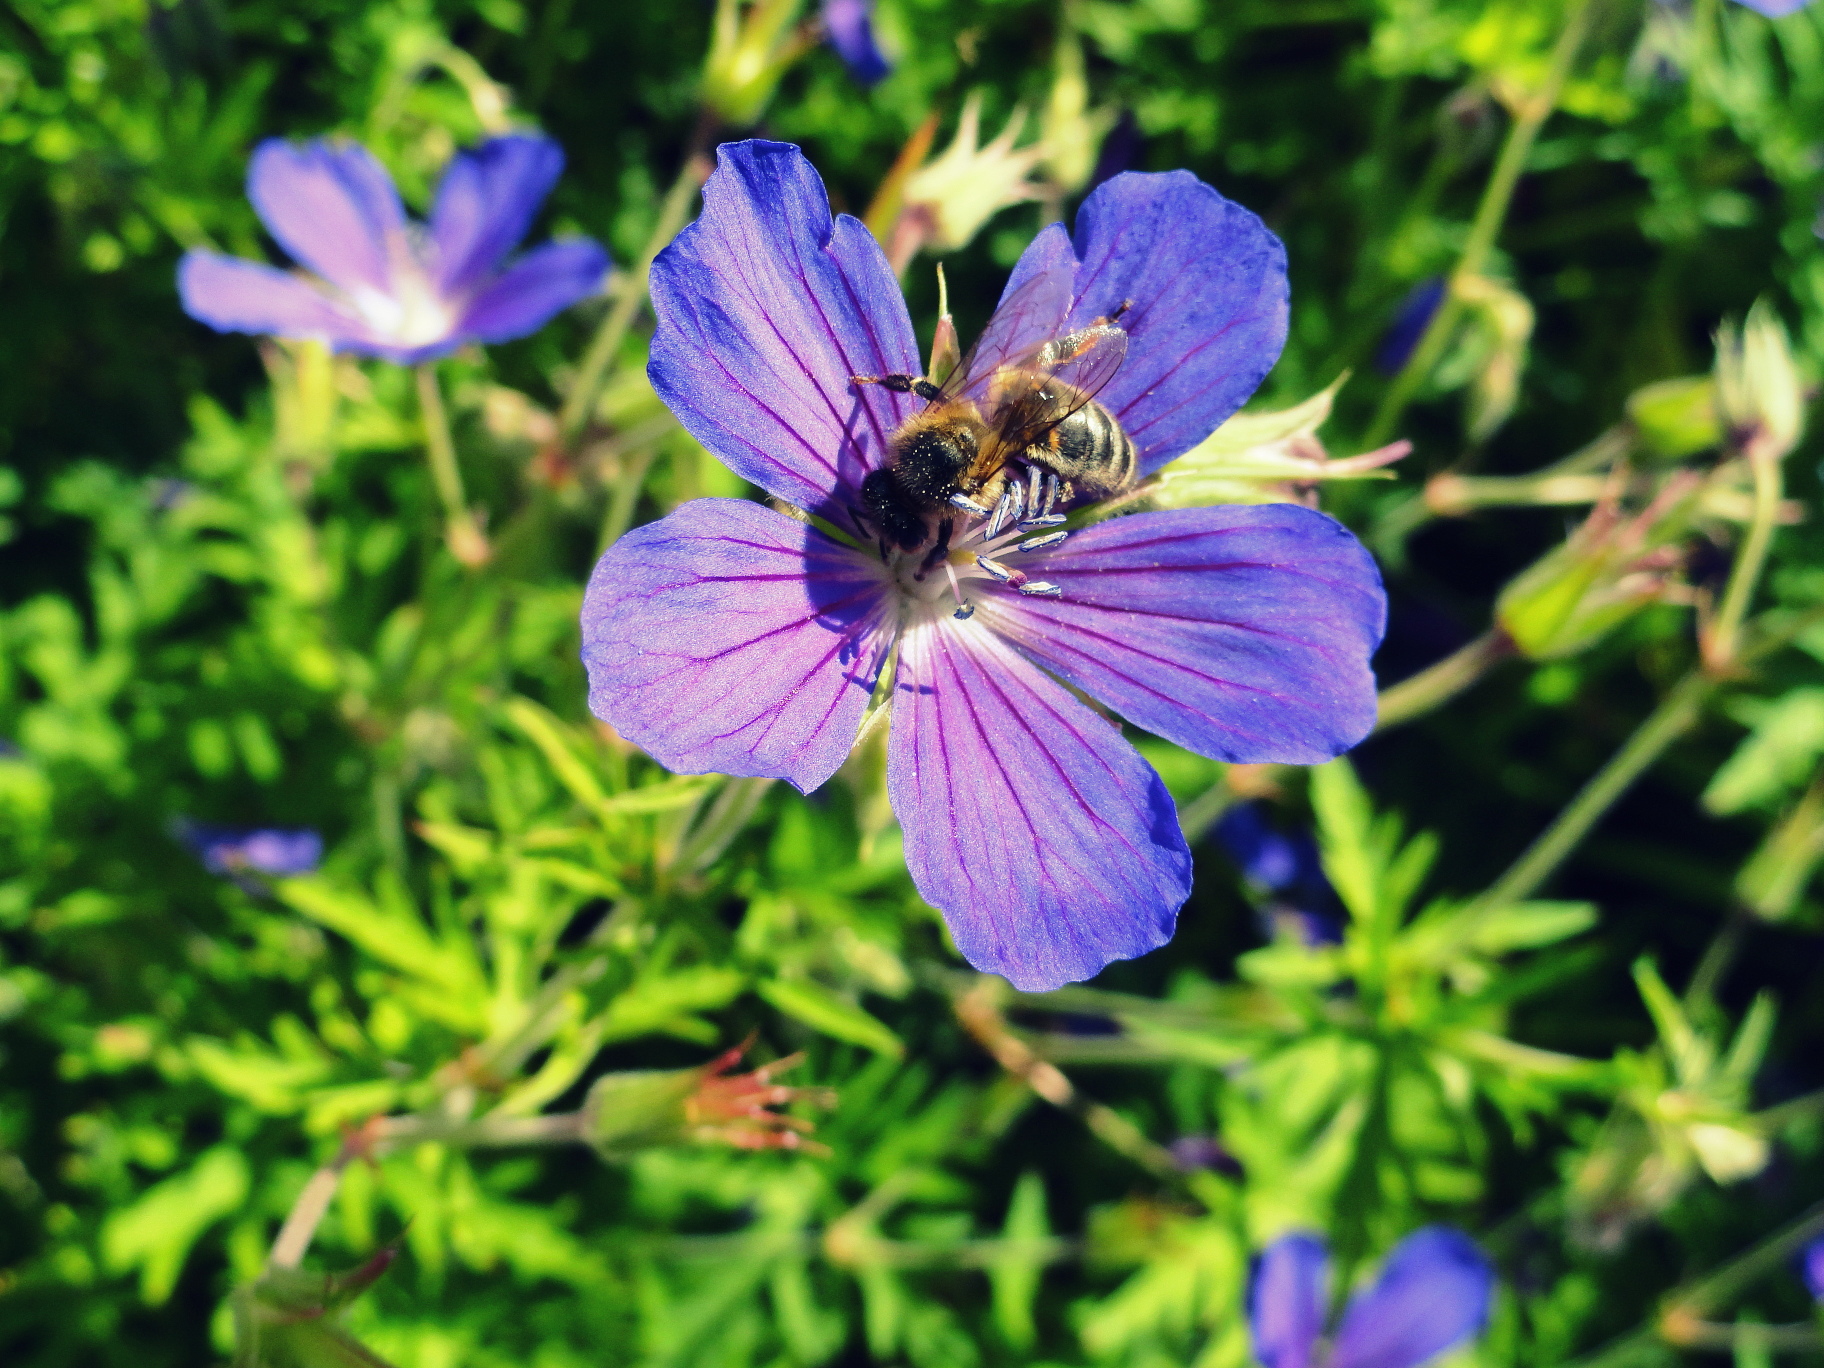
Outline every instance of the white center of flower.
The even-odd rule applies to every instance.
[[[1057,477],[1033,467],[1025,480],[1009,479],[1000,501],[989,510],[960,495],[952,497],[953,510],[942,516],[950,525],[949,537],[912,553],[892,551],[889,562],[902,594],[910,603],[929,610],[947,602],[953,604],[955,617],[966,619],[976,611],[969,594],[992,582],[1034,597],[1062,597],[1060,586],[1031,578],[1017,566],[1019,556],[1059,545],[1069,534],[1061,529],[1066,517],[1051,511],[1059,497]]]
[[[426,273],[416,260],[396,260],[392,272],[392,289],[390,293],[362,286],[353,293],[352,300],[360,314],[377,336],[390,344],[405,348],[430,345],[448,338],[457,320],[447,301],[439,295]]]

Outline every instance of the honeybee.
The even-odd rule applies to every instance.
[[[1128,306],[1078,329],[1021,346],[1047,318],[1061,318],[1069,306],[1056,277],[1040,275],[1002,302],[981,338],[940,387],[925,377],[897,374],[850,377],[855,384],[873,384],[928,400],[927,407],[903,421],[890,438],[890,460],[863,479],[860,510],[879,536],[883,553],[891,546],[910,553],[935,540],[932,559],[946,552],[957,511],[987,516],[1008,498],[1029,518],[1081,497],[1101,498],[1130,488],[1138,476],[1138,450],[1112,413],[1094,399],[1126,357],[1127,333],[1115,323]]]

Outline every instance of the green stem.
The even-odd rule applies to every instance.
[[[1490,668],[1516,654],[1514,643],[1500,627],[1496,626],[1447,657],[1380,693],[1376,731],[1384,731],[1431,711],[1478,681]]]
[[[1459,281],[1481,274],[1503,223],[1520,176],[1541,128],[1555,109],[1590,24],[1593,0],[1573,0],[1571,11],[1552,54],[1550,68],[1540,89],[1517,107],[1508,134],[1481,199],[1445,297],[1408,360],[1390,386],[1363,445],[1371,450],[1385,444],[1420,386],[1434,370],[1454,330],[1462,308],[1456,286]]]
[[[1715,672],[1732,667],[1739,649],[1741,626],[1765,566],[1783,493],[1779,455],[1772,445],[1758,435],[1749,439],[1745,455],[1753,476],[1753,508],[1749,528],[1733,564],[1721,604],[1702,645],[1706,666]]]
[[[1715,685],[1711,677],[1696,670],[1674,688],[1621,748],[1586,785],[1514,865],[1478,901],[1485,907],[1503,906],[1529,897],[1549,877],[1625,791],[1697,719],[1702,705]]]
[[[1739,951],[1752,916],[1738,905],[1732,909],[1723,925],[1712,939],[1692,976],[1685,993],[1685,1001],[1688,1007],[1713,1002],[1716,989]]]
[[[416,381],[424,427],[427,459],[434,484],[444,509],[446,543],[457,560],[470,567],[479,566],[489,558],[491,549],[468,507],[447,414],[433,364],[425,363],[416,368]]]
[[[656,257],[684,226],[696,196],[710,170],[706,149],[716,127],[714,117],[705,112],[700,118],[680,172],[661,205],[658,219],[633,273],[622,284],[621,291],[590,344],[560,413],[560,432],[566,444],[573,444],[588,422],[621,343],[648,295],[650,270]]]

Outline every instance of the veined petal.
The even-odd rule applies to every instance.
[[[247,193],[258,215],[286,253],[300,265],[352,294],[367,289],[390,295],[392,291],[391,253],[403,245],[404,213],[390,175],[366,149],[356,144],[337,145],[318,140],[301,146],[271,138],[258,146],[249,165]]]
[[[1094,190],[1078,213],[1073,241],[1079,264],[1071,326],[1081,326],[1098,316],[1110,316],[1131,300],[1120,325],[1131,335],[1126,361],[1099,396],[1139,447],[1142,473],[1156,469],[1208,436],[1251,395],[1279,357],[1287,331],[1288,289],[1284,247],[1257,217],[1184,170],[1165,173],[1121,173]]]
[[[691,501],[661,521],[629,531],[604,554],[592,574],[581,617],[592,712],[674,772],[786,778],[806,793],[826,781],[847,757],[891,639],[893,621],[889,586],[876,562],[835,542],[808,525],[744,500],[708,499]]]
[[[501,342],[528,335],[543,326],[556,313],[601,291],[610,263],[605,250],[592,240],[577,239],[547,243],[533,250],[481,290],[469,304],[455,330],[460,337],[485,342]]]
[[[1350,532],[1325,515],[1294,505],[1255,505],[1149,512],[1097,524],[1018,562],[1027,576],[1059,585],[1061,598],[1025,597],[997,587],[976,595],[977,619],[1001,633],[1032,659],[1123,715],[1128,721],[1200,754],[1231,762],[1322,763],[1362,740],[1376,718],[1375,681],[1368,662],[1384,631],[1386,604],[1379,573],[1371,557]]]
[[[1191,883],[1191,863],[1171,799],[1157,776],[1117,730],[975,622],[945,618],[913,623],[901,637],[889,747],[889,795],[904,832],[906,863],[921,894],[943,913],[960,952],[978,969],[1002,974],[1021,990],[1040,991],[1091,977],[1109,962],[1143,954],[1168,940]]]
[[[1413,1233],[1394,1248],[1376,1282],[1349,1303],[1336,1337],[1330,1368],[1415,1368],[1478,1332],[1486,1321],[1494,1284],[1494,1271],[1480,1249],[1464,1234],[1448,1227],[1428,1227]]]
[[[1264,1368],[1310,1368],[1327,1315],[1329,1265],[1325,1245],[1317,1237],[1299,1232],[1280,1237],[1264,1251],[1255,1271],[1250,1297],[1250,1316],[1254,1353]]]
[[[494,138],[472,149],[459,151],[451,161],[439,186],[429,225],[436,285],[445,296],[458,296],[476,288],[525,235],[533,219],[564,167],[564,154],[556,142],[541,136],[520,135]]]
[[[178,289],[186,313],[220,332],[234,331],[290,338],[321,338],[340,345],[366,340],[366,326],[340,309],[322,290],[297,275],[260,263],[198,249],[187,252],[178,269]]]
[[[922,373],[922,363],[899,285],[877,243],[861,222],[845,215],[832,219],[823,183],[796,146],[753,140],[721,146],[717,168],[705,185],[703,214],[658,257],[651,276],[656,327],[648,370],[655,388],[684,426],[733,471],[774,495],[809,511],[833,513],[852,496],[867,472],[884,462],[891,431],[925,401],[850,382],[855,374]]]

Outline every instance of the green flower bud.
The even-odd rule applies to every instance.
[[[726,1143],[741,1148],[817,1148],[804,1137],[813,1129],[810,1122],[771,1109],[802,1099],[817,1105],[833,1105],[829,1091],[773,1084],[773,1077],[801,1063],[803,1055],[792,1055],[744,1074],[729,1075],[746,1050],[736,1046],[705,1066],[683,1070],[618,1072],[604,1075],[592,1086],[582,1108],[582,1138],[606,1158],[623,1159],[645,1148],[688,1142]]]
[[[1709,376],[1690,376],[1659,381],[1635,391],[1626,402],[1626,412],[1638,438],[1640,447],[1649,454],[1668,460],[1679,460],[1719,445],[1722,437],[1714,379]]]
[[[1053,81],[1043,113],[1041,129],[1044,168],[1059,191],[1073,193],[1086,184],[1093,173],[1103,140],[1117,117],[1112,109],[1092,110],[1089,106],[1089,89],[1082,47],[1075,33],[1067,29],[1060,36],[1056,49]]]
[[[718,0],[713,26],[712,40],[702,79],[702,100],[722,121],[740,128],[754,123],[764,111],[785,71],[814,44],[809,34],[796,26],[803,0],[757,0],[743,9],[741,0]]]
[[[1769,306],[1760,301],[1752,307],[1744,324],[1738,329],[1726,325],[1718,333],[1715,371],[1716,399],[1723,419],[1742,448],[1781,458],[1794,447],[1802,433],[1805,396],[1784,326]]]

